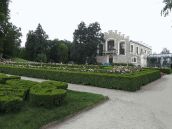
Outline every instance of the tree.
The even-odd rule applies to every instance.
[[[49,54],[48,58],[49,56],[50,61],[61,63],[61,62],[63,63],[67,63],[69,60],[69,53],[70,45],[71,43],[69,41],[61,40],[60,41],[56,39],[54,40],[49,42],[49,47],[50,51]]]
[[[170,11],[171,13],[172,5],[172,0],[163,0],[163,2],[165,5],[162,10],[161,13],[161,14],[165,16],[169,15]]]
[[[101,32],[100,24],[97,22],[89,24],[88,28],[84,22],[82,22],[78,25],[78,29],[76,29],[74,33],[74,37],[73,44],[71,48],[71,58],[77,63],[82,63],[82,64],[87,62],[88,63],[93,63],[93,59],[95,62],[95,59],[97,51],[97,46],[102,42],[104,42],[104,36]],[[88,62],[86,61],[91,60]]]
[[[68,49],[67,45],[63,43],[59,43],[58,48],[58,52],[57,50],[59,61],[59,62],[66,63],[68,62]]]
[[[9,7],[8,9],[9,4],[9,0],[0,0],[0,55],[1,55],[0,57],[4,57],[7,58],[12,57],[16,55],[16,51],[17,51],[20,45],[21,39],[20,41],[21,32],[20,34],[21,29],[16,27],[16,26],[9,22],[10,17],[9,16]]]
[[[5,27],[4,28],[4,33],[5,35],[3,41],[4,45],[3,43],[3,56],[4,58],[8,58],[16,56],[20,46],[21,40],[20,41],[21,32],[20,34],[21,29],[16,27],[16,26],[11,23],[7,23]]]
[[[167,48],[163,48],[162,52],[160,53],[163,54],[170,54],[170,52]]]
[[[38,26],[35,31],[29,31],[27,35],[27,40],[25,46],[27,55],[27,59],[29,60],[36,61],[38,54],[39,56],[40,58],[40,54],[42,55],[43,53],[46,54],[48,45],[48,40],[47,42],[48,36],[45,32],[40,24],[38,24]]]

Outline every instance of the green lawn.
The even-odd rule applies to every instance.
[[[80,111],[85,108],[91,107],[92,106],[106,99],[104,96],[95,94],[81,92],[71,91],[69,90],[67,94],[67,96],[62,106],[58,107],[50,108],[52,109],[40,108],[33,107],[26,103],[25,106],[19,112],[13,113],[0,114],[0,129],[38,129],[44,125],[50,122],[58,120],[63,120],[65,117]]]

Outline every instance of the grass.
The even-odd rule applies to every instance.
[[[98,103],[106,99],[104,96],[90,93],[78,92],[69,90],[67,94],[67,96],[62,106],[58,107],[55,107],[50,109],[34,107],[30,106],[27,102],[25,105],[21,110],[21,111],[14,113],[0,114],[0,129],[38,129],[44,125],[48,124],[49,122],[56,121],[60,121],[64,119],[68,116],[76,113],[86,108],[93,106]]]

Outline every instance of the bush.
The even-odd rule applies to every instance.
[[[38,106],[51,107],[55,105],[55,106],[59,106],[58,105],[62,104],[63,101],[66,95],[66,90],[60,89],[55,89],[51,87],[49,88],[44,86],[38,85],[36,86],[31,88],[30,93],[30,101],[32,105]]]
[[[7,80],[20,79],[22,78],[18,76],[10,76],[2,75],[1,73],[0,78],[0,83],[1,83],[5,84]]]
[[[7,85],[14,89],[19,90],[21,89],[24,90],[24,94],[22,98],[24,99],[22,100],[28,100],[29,96],[29,91],[31,87],[36,85],[39,83],[27,80],[8,80],[6,83]]]
[[[171,74],[172,73],[172,69],[168,68],[160,68],[160,71],[163,73],[167,74]]]
[[[63,82],[53,81],[45,81],[41,83],[41,86],[46,87],[51,87],[57,89],[65,89],[65,91],[68,87],[68,84]]]
[[[158,70],[163,73],[167,74],[171,74],[172,73],[172,69],[168,68],[146,68],[144,69],[149,69]]]
[[[1,72],[18,75],[22,75],[30,77],[40,78],[53,80],[66,82],[70,83],[81,84],[91,85],[99,87],[109,88],[116,89],[131,91],[135,91],[139,89],[140,89],[141,86],[146,84],[159,78],[160,78],[160,74],[159,70],[152,70],[148,69],[138,72],[126,74],[116,74],[100,73],[82,72],[62,71],[56,71],[44,69],[23,68],[22,68],[6,66],[0,66],[0,72]]]
[[[5,112],[16,111],[20,109],[22,105],[22,99],[20,97],[12,96],[0,96],[0,112]]]
[[[34,82],[26,80],[9,80],[5,83],[7,84],[0,84],[0,112],[5,112],[14,111],[20,109],[20,107],[22,103],[23,100],[28,100],[29,96],[30,97],[30,101],[33,105],[40,106],[51,107],[55,105],[56,106],[60,105],[63,101],[65,97],[67,91],[66,90],[68,86],[68,84],[63,82],[50,81],[42,82],[43,83]]]
[[[35,85],[39,83],[37,82],[35,82],[27,80],[8,80],[6,83],[6,84],[11,86],[14,87],[27,88],[27,89],[30,88]]]
[[[23,98],[23,100],[26,100],[28,95],[29,89],[25,89],[20,87],[14,87],[16,88],[8,86],[2,86],[1,84],[0,89],[0,94],[4,96],[15,96]]]

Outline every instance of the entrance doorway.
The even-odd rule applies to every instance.
[[[113,62],[113,56],[111,54],[109,57],[109,63],[112,64]]]

